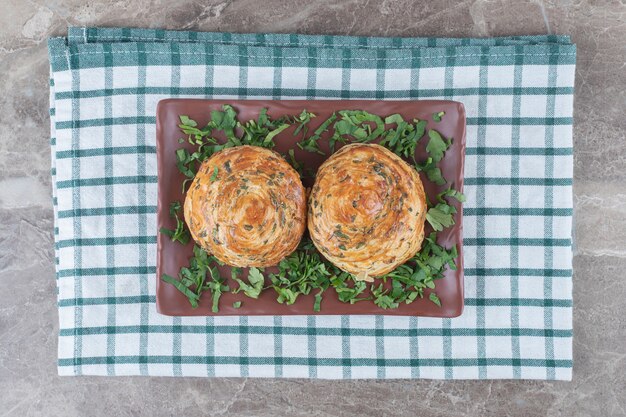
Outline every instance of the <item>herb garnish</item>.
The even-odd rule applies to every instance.
[[[197,122],[184,115],[180,116],[180,128],[189,137],[185,140],[196,148],[192,153],[182,148],[176,152],[177,167],[187,178],[183,185],[183,193],[187,183],[193,179],[200,164],[214,153],[224,148],[243,145],[251,145],[273,148],[278,134],[295,124],[294,135],[303,134],[297,146],[305,151],[324,154],[319,145],[320,136],[332,129],[329,139],[329,147],[332,153],[337,143],[369,142],[379,138],[381,144],[400,156],[410,160],[417,171],[423,171],[429,180],[438,185],[446,184],[438,165],[452,142],[433,129],[428,129],[426,120],[405,121],[401,115],[395,114],[383,118],[365,111],[345,110],[334,113],[307,137],[308,124],[315,115],[305,110],[298,116],[287,116],[272,120],[264,108],[257,119],[241,124],[232,106],[224,105],[222,111],[211,111],[211,121],[203,128],[199,130]],[[462,193],[450,187],[437,195],[434,203],[429,201],[426,219],[434,231],[424,239],[421,251],[404,264],[380,278],[379,282],[370,285],[341,270],[322,257],[308,237],[304,237],[297,250],[279,263],[278,272],[265,275],[259,268],[250,268],[246,279],[239,278],[243,269],[232,267],[231,279],[239,285],[233,292],[255,299],[266,289],[274,289],[279,303],[294,304],[299,296],[314,293],[314,311],[320,311],[324,292],[333,289],[341,302],[353,304],[360,301],[372,301],[381,308],[388,309],[411,303],[427,294],[430,301],[441,307],[441,301],[434,291],[436,280],[442,278],[445,268],[456,269],[455,260],[458,256],[456,247],[447,249],[437,244],[437,232],[453,225],[456,208],[447,202],[446,198],[454,198],[461,202],[466,201]],[[173,285],[187,297],[193,308],[197,307],[201,294],[205,291],[212,293],[212,311],[217,312],[220,295],[230,289],[215,267],[219,262],[199,247],[194,245],[194,255],[190,260],[190,267],[180,269],[179,280],[164,274],[161,279]],[[170,214],[177,222],[176,230],[161,229],[173,240],[186,245],[190,238],[187,228],[177,214],[181,207],[179,201],[170,205]],[[425,147],[428,157],[419,163],[415,158],[416,147],[427,132],[428,142]],[[303,177],[305,169],[296,159],[292,148],[285,157]],[[346,251],[347,239],[339,224],[334,233],[339,243],[338,248]],[[432,120],[439,123],[445,112],[432,113]],[[221,133],[227,140],[221,144],[213,135]],[[215,167],[210,181],[218,179],[219,169]],[[241,301],[235,301],[232,307],[241,308]],[[356,250],[366,243],[356,242]],[[230,173],[230,166],[224,165],[225,172]]]
[[[244,145],[250,145],[271,148],[275,147],[274,138],[280,133],[293,125],[297,125],[294,136],[299,133],[307,134],[307,125],[315,115],[305,110],[299,116],[286,116],[275,119],[271,119],[267,114],[267,109],[262,109],[257,120],[253,120],[243,123],[238,121],[236,112],[231,105],[223,105],[222,110],[211,111],[211,119],[204,128],[199,129],[196,121],[184,115],[179,116],[181,122],[179,126],[183,133],[187,135],[186,141],[197,149],[191,153],[183,148],[176,150],[176,164],[180,172],[187,177],[183,184],[183,194],[186,189],[186,185],[193,179],[201,163],[214,153],[226,148]],[[220,143],[215,135],[222,134],[226,139],[225,143]],[[216,178],[217,173],[213,173]]]
[[[432,120],[436,122],[440,122],[445,114],[445,112],[441,111],[432,114]]]
[[[217,259],[209,255],[203,249],[194,244],[193,253],[194,256],[190,259],[189,267],[185,267],[181,268],[177,279],[164,273],[161,278],[164,281],[173,285],[187,297],[192,307],[196,308],[202,292],[209,291],[212,295],[212,312],[219,312],[218,308],[219,300],[223,292],[229,291],[229,287],[225,285],[225,281],[220,275],[216,265],[218,263]],[[207,280],[207,272],[211,279]]]
[[[190,238],[190,234],[183,220],[178,217],[178,212],[181,208],[180,202],[175,201],[170,204],[169,211],[170,216],[176,220],[176,227],[173,231],[162,227],[160,230],[161,233],[165,234],[170,237],[172,241],[177,241],[183,245],[185,245],[189,242]]]

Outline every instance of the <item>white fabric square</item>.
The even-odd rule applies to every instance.
[[[72,74],[72,78],[78,76],[80,84],[80,89],[84,91],[93,90],[103,90],[105,87],[105,68],[86,68],[76,71]],[[71,84],[59,83],[59,87],[55,82],[55,88],[57,92],[66,91],[71,91]],[[68,90],[63,90],[62,87],[68,88]]]
[[[510,237],[510,216],[498,215],[488,216],[488,221],[485,221],[484,231],[485,237],[490,238],[506,238]]]
[[[511,203],[511,185],[489,185],[489,191],[485,193],[485,207],[508,207]],[[508,162],[507,168],[510,172],[511,163],[505,157],[501,164],[505,164]],[[495,172],[486,178],[499,178],[498,172]],[[492,169],[498,169],[497,161],[492,160]]]
[[[308,337],[303,335],[282,335],[282,349],[284,357],[308,357]]]
[[[168,363],[148,363],[147,366],[149,375],[173,376],[173,365]]]
[[[445,72],[440,68],[434,67],[432,68],[422,68],[419,73],[419,89],[443,89],[445,86]]]
[[[545,178],[545,160],[531,155],[518,155],[519,161],[519,177],[524,178]]]
[[[495,96],[490,96],[487,100],[487,106],[486,113],[487,117],[496,118],[507,118],[512,116],[513,110],[513,97],[509,95],[499,95]]]
[[[472,335],[473,336],[456,336],[451,339],[451,356],[454,358],[478,358],[478,342],[477,337]],[[475,326],[474,322],[471,326]]]
[[[545,338],[542,336],[519,336],[520,357],[527,359],[544,359],[546,354],[545,349]],[[524,327],[521,324],[520,327]]]
[[[315,70],[316,76],[316,90],[328,90],[337,91],[341,90],[342,82],[342,74],[341,69],[337,68],[320,68]],[[285,75],[285,69],[283,69],[283,79]],[[284,79],[283,81],[283,87],[285,86]]]
[[[121,266],[136,266],[140,263],[139,260],[139,250],[138,245],[116,245],[113,247],[113,251],[115,259],[115,264]]]
[[[545,263],[546,248],[542,246],[528,246],[521,245],[519,248],[519,256],[522,263],[526,268],[535,269],[543,268]]]
[[[350,72],[350,90],[359,91],[365,90],[366,91],[375,91],[377,86],[376,82],[377,76],[377,71],[374,69],[352,69]]]
[[[248,352],[251,357],[260,357],[265,356],[269,352],[274,351],[275,345],[274,338],[269,335],[252,333],[248,335],[248,343],[249,347]]]
[[[369,336],[350,336],[350,358],[376,358],[376,338]]]
[[[127,154],[121,154],[113,156],[112,171],[112,177],[131,177],[139,175],[138,155],[135,153],[129,153]]]
[[[374,328],[376,324],[376,320],[375,316],[365,315],[354,315],[349,317],[350,323],[350,328],[361,328],[370,329]]]
[[[406,379],[411,378],[411,368],[407,367],[393,367],[389,366],[385,368],[385,378],[398,379]]]
[[[90,260],[89,265],[92,268],[106,268],[107,264],[107,259],[106,246],[97,246],[83,246],[80,248],[81,256],[85,258]],[[106,296],[106,291],[96,291],[99,290],[97,283],[94,283],[94,285],[89,285],[86,290],[92,291],[96,294],[90,295],[95,297],[102,296]],[[107,281],[105,280],[101,280],[97,282]]]
[[[105,97],[101,96],[97,97],[80,98],[80,102],[81,115],[81,120],[102,120],[105,116]]]
[[[136,217],[136,215],[130,214],[115,214],[115,220],[113,230],[114,236],[135,236],[139,235],[139,226],[137,222],[129,222],[129,220]]]
[[[336,366],[317,366],[317,377],[324,379],[341,379],[343,376],[343,372],[341,368]]]
[[[96,178],[101,178],[105,176],[105,158],[102,156],[93,156],[89,157],[81,158],[81,162],[79,167],[81,179]]]
[[[484,312],[485,328],[494,328],[496,329],[503,328],[507,329],[512,327],[511,318],[511,306],[489,305],[484,307]],[[499,277],[504,280],[509,279],[506,277]]]
[[[384,78],[385,82],[384,89],[388,91],[408,91],[411,87],[411,69],[388,69],[384,71]]]
[[[519,125],[520,147],[523,148],[540,148],[546,146],[546,129],[545,125]]]
[[[455,380],[456,379],[479,379],[479,368],[472,366],[467,366],[463,367],[455,367],[453,370]]]
[[[402,338],[387,337],[383,337],[382,340],[384,351],[385,352],[384,357],[390,359],[402,359],[410,357],[410,343],[408,343],[406,339]]]
[[[111,128],[111,146],[114,148],[129,148],[128,138],[133,137],[137,135],[137,125],[112,125]],[[104,143],[104,130],[100,134],[102,137],[102,143]]]
[[[139,71],[138,67],[134,66],[127,66],[123,67],[112,67],[112,84],[113,88],[117,89],[128,88],[133,88],[137,86],[139,75]]]
[[[140,340],[141,335],[138,333],[123,333],[113,335],[114,339],[114,343],[115,355],[120,356],[140,356]],[[116,318],[116,325],[122,325],[117,322],[117,316]]]
[[[511,170],[512,160],[511,155],[500,155],[489,158],[486,158],[484,162],[485,164],[485,178],[501,178],[505,180],[514,175]],[[491,191],[501,193],[501,201],[511,201],[505,198],[509,195],[511,186],[508,184],[504,186],[509,190],[507,191],[499,185],[490,185],[488,186]]]
[[[524,306],[520,307],[519,322],[519,328],[544,329],[545,327],[544,317],[545,309],[544,307]]]
[[[478,88],[480,85],[480,66],[465,66],[463,67],[455,67],[453,73],[453,84],[455,89],[464,88]]]
[[[556,82],[556,87],[563,87],[572,88],[575,84],[575,65],[560,64],[556,68],[557,77]]]
[[[275,365],[259,365],[255,364],[249,366],[249,374],[253,375],[260,378],[268,378],[275,377]]]
[[[206,73],[207,67],[204,65],[186,65],[179,68],[180,76],[180,87],[187,88],[204,88],[206,84]]]
[[[146,75],[145,83],[146,87],[155,87],[172,86],[172,66],[146,66]]]
[[[510,336],[485,336],[485,344],[486,356],[490,358],[512,358],[512,342]]]
[[[213,83],[216,88],[235,88],[239,87],[241,67],[237,66],[215,66],[213,70]]]
[[[511,262],[510,255],[510,246],[490,246],[485,246],[485,258],[490,268],[508,268]],[[484,277],[484,279],[488,279],[488,277]],[[505,287],[509,284],[507,283]]]
[[[114,95],[110,97],[111,103],[111,110],[112,112],[111,117],[115,118],[130,117],[134,117],[138,116],[137,103],[137,95]]]
[[[549,87],[549,71],[550,67],[547,65],[524,65],[522,69],[522,85],[525,87]]]
[[[352,379],[377,378],[378,372],[377,368],[372,366],[353,366],[350,370]]]
[[[315,337],[316,350],[319,356],[326,358],[343,358],[342,341],[342,336],[324,336],[320,335]]]
[[[518,292],[519,298],[524,299],[539,299],[544,298],[543,277],[529,276],[518,277],[519,284],[518,287]]]
[[[464,106],[467,118],[475,118],[479,116],[479,107],[480,97],[477,95],[468,95],[466,96],[453,97],[453,99],[462,102]],[[475,125],[467,125],[467,137],[475,138],[477,137],[476,133],[472,134],[472,131],[476,131],[479,127]]]
[[[64,70],[53,73],[54,87],[50,88],[54,91],[52,96],[54,97],[54,93],[68,92],[72,92],[72,81],[74,70]],[[60,100],[55,100],[57,107]],[[102,69],[98,69],[102,71],[101,74],[103,74]]]
[[[512,145],[512,126],[508,124],[498,124],[496,125],[487,125],[485,128],[485,147],[502,148],[510,148]]]
[[[566,307],[564,306],[555,308],[552,312],[552,328],[558,330],[572,330],[572,319],[573,311],[571,307]],[[553,278],[553,284],[551,294],[554,299],[556,294],[554,282],[558,280],[565,280],[561,277]],[[572,304],[571,303],[571,299],[567,300]]]
[[[309,370],[308,366],[298,365],[283,366],[283,377],[290,378],[309,378]]]
[[[525,185],[521,185],[519,188],[519,203],[520,207],[533,208],[545,208],[545,189],[542,187]]]
[[[132,326],[136,325],[137,317],[141,317],[141,304],[137,303],[133,304],[127,303],[129,304],[116,305],[115,307],[116,325],[121,326]],[[116,294],[124,294],[125,297],[127,293],[121,293],[116,291]]]
[[[513,370],[510,366],[496,365],[491,365],[486,368],[486,379],[509,379],[513,378]]]
[[[84,357],[88,358],[93,357],[95,358],[100,357],[108,357],[107,352],[108,348],[107,343],[107,334],[91,334],[80,336],[83,338],[82,349],[79,353],[79,357]],[[91,325],[86,327],[92,327]]]
[[[203,356],[207,354],[207,340],[206,334],[202,333],[196,333],[186,332],[181,334],[181,350],[180,354],[183,356]]]
[[[91,327],[106,327],[108,323],[108,306],[104,305],[85,305],[80,307],[79,314],[82,318],[82,327],[86,328]],[[88,294],[83,294],[83,298],[97,298],[106,296],[106,292],[90,290]],[[84,351],[83,355],[89,356],[93,356]],[[96,337],[101,335],[90,335],[90,337]],[[85,349],[86,344],[84,344],[83,349]],[[106,355],[106,350],[103,354]]]
[[[511,287],[512,285],[511,280],[512,278],[500,276],[486,276],[482,278],[484,280],[485,298],[490,299],[506,299],[511,297]],[[486,257],[491,258],[491,253],[497,251],[498,247],[492,246],[486,251]],[[510,258],[510,248],[507,248],[507,253],[500,258]],[[490,266],[494,266],[490,261]]]
[[[520,216],[519,221],[519,229],[518,236],[521,238],[543,238],[545,235],[545,228],[544,221],[545,217],[541,216]]]
[[[556,95],[554,98],[554,117],[558,117],[571,118],[573,113],[573,103],[574,99],[572,94],[567,94],[565,95]]]
[[[504,66],[496,65],[488,67],[487,78],[487,83],[490,88],[501,88],[514,87],[514,80],[515,66],[511,65],[502,65]]]
[[[422,336],[417,338],[419,357],[420,359],[433,358],[443,358],[443,342],[441,337],[426,336]]]
[[[274,75],[275,71],[273,67],[248,67],[248,80],[250,80],[251,84],[254,88],[263,88],[270,89],[274,87]]]
[[[549,116],[546,111],[547,107],[547,100],[546,96],[542,95],[522,95],[520,103],[520,117],[536,117],[541,118]]]
[[[309,69],[305,68],[295,67],[283,67],[281,75],[281,87],[284,89],[306,89],[308,85],[308,77]],[[319,78],[319,69],[316,74]]]

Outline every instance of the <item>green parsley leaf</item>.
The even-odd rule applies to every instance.
[[[431,292],[429,296],[430,301],[431,301],[438,306],[441,307],[441,302],[439,298],[435,292]]]
[[[434,162],[439,162],[443,157],[444,153],[450,145],[442,137],[436,130],[430,129],[428,133],[430,140],[426,148],[426,150],[432,158]]]
[[[442,192],[437,195],[437,200],[442,203],[446,203],[444,199],[444,197],[451,197],[459,201],[459,202],[463,202],[467,201],[465,195],[458,191],[450,187],[446,190]]]
[[[445,112],[441,111],[439,112],[433,113],[432,116],[433,121],[438,122],[440,122],[445,114]]]
[[[190,303],[193,308],[197,308],[198,304],[199,296],[188,288],[187,286],[183,285],[180,281],[164,273],[161,277],[162,280],[173,285],[182,293],[187,297]]]
[[[326,154],[320,149],[318,142],[322,134],[328,131],[328,129],[333,122],[337,119],[336,113],[334,113],[326,120],[314,131],[314,135],[310,137],[304,139],[297,143],[297,146],[306,151],[322,155]]]
[[[234,293],[238,293],[241,291],[243,291],[245,295],[256,300],[262,291],[265,279],[262,273],[256,268],[252,267],[249,271],[248,278],[248,283],[247,283],[241,279],[234,277],[233,278],[240,286],[234,290]]]
[[[239,309],[241,307],[242,303],[241,301],[235,301],[237,302],[233,302],[232,306],[234,307],[232,308]]]
[[[190,239],[190,235],[189,231],[186,226],[185,222],[178,216],[178,211],[181,210],[181,205],[179,201],[175,201],[170,204],[169,211],[170,217],[174,218],[176,222],[176,227],[173,231],[162,227],[159,231],[164,234],[170,237],[171,240],[181,243],[183,245],[187,245]]]
[[[453,214],[456,214],[456,209],[452,206],[446,205],[448,204],[439,203],[434,207],[429,208],[426,215],[426,219],[430,224],[435,231],[439,231],[443,230],[443,228],[452,226],[454,223]]]
[[[319,312],[321,308],[322,294],[323,290],[319,292],[315,295],[315,298],[313,310],[316,312]]]
[[[197,122],[194,120],[185,115],[180,115],[179,118],[182,125],[186,127],[197,127]]]
[[[230,290],[219,273],[216,266],[217,261],[214,257],[210,256],[201,248],[195,245],[193,249],[194,256],[189,260],[189,267],[183,267],[180,271],[178,280],[164,273],[161,278],[163,281],[173,285],[182,293],[187,297],[192,307],[197,308],[201,296],[206,290],[211,292],[212,305],[211,310],[215,313],[219,311],[218,306],[221,295],[225,292]],[[207,279],[207,273],[210,277],[210,280]]]

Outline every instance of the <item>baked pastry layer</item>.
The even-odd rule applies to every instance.
[[[239,146],[222,150],[203,162],[188,191],[184,206],[184,215],[193,239],[205,250],[227,265],[242,267],[263,267],[275,265],[296,249],[304,232],[306,223],[306,194],[298,173],[277,153],[269,149],[253,146]]]
[[[322,164],[317,173],[316,180],[309,197],[308,228],[314,244],[325,257],[339,268],[354,275],[359,279],[368,280],[388,273],[415,255],[420,250],[424,235],[424,224],[427,207],[423,185],[416,170],[388,149],[376,144],[352,144],[343,147]]]

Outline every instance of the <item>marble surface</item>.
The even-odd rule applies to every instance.
[[[78,416],[185,415],[254,416],[409,415],[434,416],[626,416],[626,210],[626,139],[626,4],[622,1],[525,1],[511,0],[496,1],[328,0],[301,2],[282,0],[179,0],[91,0],[0,0],[0,280],[3,289],[0,293],[0,416]],[[574,329],[574,382],[508,381],[331,381],[228,379],[106,378],[60,378],[55,374],[57,321],[52,246],[52,216],[49,173],[47,61],[45,40],[48,36],[64,34],[67,25],[132,26],[218,31],[405,36],[487,36],[554,33],[570,34],[579,47],[575,107],[575,194]]]

